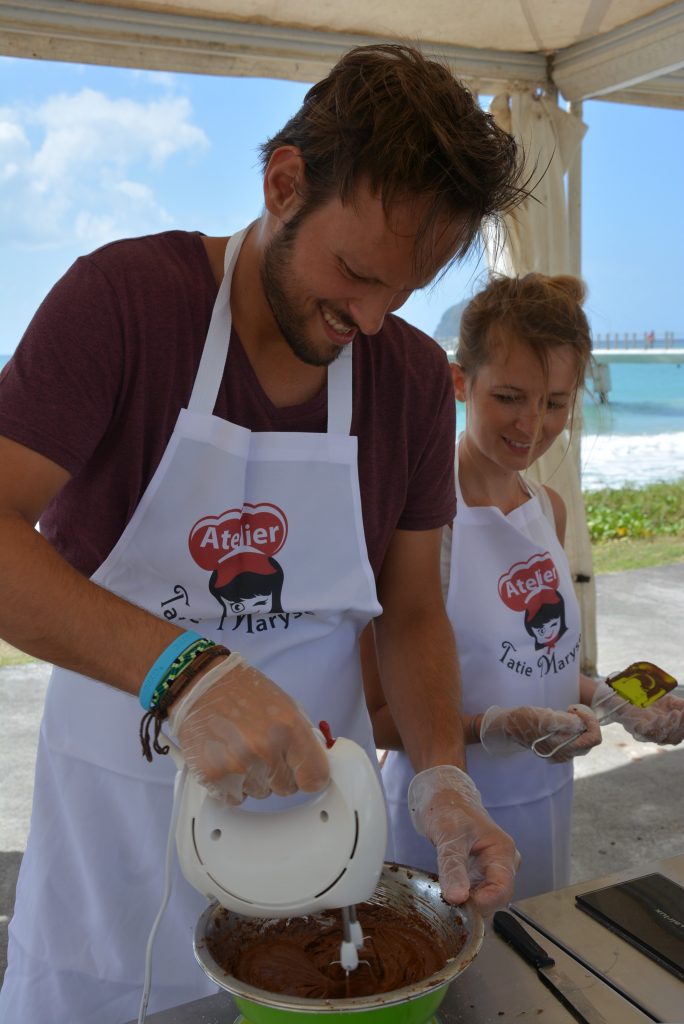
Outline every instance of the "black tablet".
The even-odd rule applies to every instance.
[[[672,973],[684,981],[684,887],[660,874],[654,873],[576,895],[576,903],[583,910]]]

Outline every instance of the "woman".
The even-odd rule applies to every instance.
[[[590,705],[609,688],[580,673],[580,617],[567,559],[563,551],[566,511],[561,497],[549,487],[536,487],[524,478],[524,471],[551,446],[567,425],[590,358],[590,331],[581,305],[585,287],[576,277],[530,274],[522,278],[496,278],[470,302],[463,314],[453,378],[456,397],[466,404],[466,427],[457,444],[457,516],[443,536],[443,575],[448,613],[455,630],[461,668],[468,769],[493,820],[513,836],[523,859],[516,879],[516,899],[569,884],[573,759],[601,742],[600,729]],[[367,635],[363,652],[366,691],[378,747],[390,750],[382,770],[398,861],[434,871],[437,866],[433,847],[413,830],[406,795],[413,771],[406,755],[398,749],[398,737],[383,698]],[[668,725],[658,742],[679,742]],[[679,733],[684,718],[679,709]]]

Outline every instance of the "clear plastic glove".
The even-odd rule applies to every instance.
[[[595,707],[599,700],[608,698],[596,709],[600,719],[612,712],[610,721],[618,721],[636,739],[640,741],[674,745],[681,743],[684,738],[684,699],[672,693],[663,696],[647,707],[638,707],[628,703],[607,684],[599,681],[592,697],[592,707]]]
[[[548,734],[553,733],[547,741],[536,746],[535,753],[546,754],[567,740],[576,737],[575,741],[564,746],[547,760],[560,763],[585,754],[595,746],[601,743],[601,732],[597,718],[589,709],[581,705],[572,705],[565,711],[529,706],[522,706],[514,708],[491,707],[483,714],[480,727],[480,740],[484,749],[491,755],[506,757],[532,747],[535,741]]]
[[[171,734],[178,739],[188,770],[215,797],[233,805],[239,804],[247,796],[264,798],[271,794],[289,795],[299,790],[314,792],[324,788],[329,780],[328,756],[313,731],[311,723],[296,702],[267,677],[234,653],[216,663],[171,705],[168,722]]]
[[[437,849],[439,881],[444,899],[453,904],[463,903],[470,896],[482,914],[486,916],[507,905],[512,896],[514,879],[520,860],[520,856],[511,837],[496,825],[483,807],[479,793],[469,776],[455,766],[443,765],[426,770],[416,775],[409,786],[408,803],[412,821],[418,833],[428,838]]]

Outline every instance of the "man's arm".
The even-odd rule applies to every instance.
[[[0,607],[0,635],[16,647],[36,657],[106,682],[119,689],[136,694],[147,671],[159,655],[181,631],[176,627],[94,584],[69,565],[34,528],[45,507],[69,480],[68,472],[44,456],[11,440],[0,437],[0,575],[3,597]]]
[[[389,710],[417,775],[409,786],[409,807],[415,828],[436,846],[441,890],[446,900],[459,905],[471,896],[483,913],[490,913],[510,900],[519,857],[512,839],[496,825],[484,809],[476,787],[464,771],[464,742],[460,711],[460,679],[453,631],[445,613],[439,579],[440,530],[420,532],[396,531],[386,556],[378,587],[383,614],[374,622],[380,675]]]
[[[98,679],[130,694],[137,694],[148,669],[182,630],[93,583],[69,565],[34,528],[44,508],[68,481],[69,473],[49,459],[13,441],[0,437],[0,584],[4,598],[0,603],[0,636],[23,651],[67,669]],[[287,795],[299,788],[316,791],[328,782],[328,760],[296,703],[265,676],[234,655],[225,664],[225,671],[211,666],[192,683],[193,707],[177,723],[179,740],[189,767],[200,781],[231,802],[239,802],[244,794],[266,796],[270,790]],[[276,710],[282,727],[275,736],[263,721],[263,709]],[[212,728],[219,735],[231,734],[232,743],[206,743]],[[247,692],[252,704],[245,707]]]
[[[375,744],[378,749],[386,750],[403,750],[402,741],[389,709],[382,687],[377,661],[373,628],[372,622],[362,633],[359,641],[365,698],[371,721]],[[476,730],[478,715],[470,715],[462,713],[461,718],[463,723],[467,744],[479,743],[479,735]]]
[[[384,693],[388,707],[413,766],[418,771],[440,764],[453,764],[463,768],[465,762],[460,706],[460,678],[454,636],[444,607],[439,578],[440,529],[427,531],[396,531],[388,549],[378,583],[379,599],[384,611],[374,622],[378,664]]]

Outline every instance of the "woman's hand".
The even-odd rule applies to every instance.
[[[514,708],[490,707],[482,716],[479,732],[483,748],[492,755],[506,757],[525,749],[531,749],[534,742],[551,733],[549,739],[535,747],[535,753],[546,754],[568,740],[572,740],[547,759],[551,761],[563,762],[585,754],[595,746],[601,743],[601,733],[599,723],[593,712],[581,705],[572,705],[566,711],[530,706],[522,706]]]
[[[664,695],[647,707],[638,707],[624,701],[607,683],[599,682],[595,690],[592,700],[592,708],[601,700],[601,706],[596,710],[600,721],[603,716],[611,715],[611,721],[618,721],[636,740],[661,744],[680,744],[684,738],[684,699],[672,693]]]

